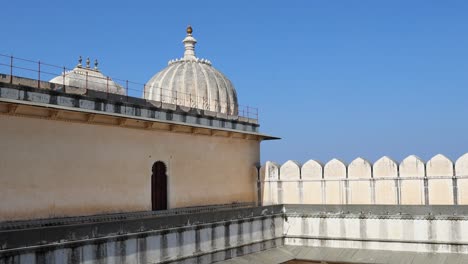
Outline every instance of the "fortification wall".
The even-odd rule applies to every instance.
[[[314,160],[310,160],[303,164],[290,160],[281,165],[269,161],[259,169],[258,185],[259,191],[259,202],[264,205],[277,204],[385,204],[393,205],[397,204],[412,205],[468,205],[468,152],[454,162],[439,153],[426,162],[414,155],[409,156],[399,163],[385,156],[372,163],[362,158],[358,158],[347,164],[337,159],[333,159],[325,164]]]
[[[284,205],[286,218],[283,227],[286,245],[333,248],[348,248],[413,252],[461,253],[465,255],[468,251],[468,229],[467,206],[459,205],[455,206],[439,205],[428,206],[406,205]],[[433,263],[457,263],[454,261],[437,261]],[[370,263],[383,263],[375,260]],[[405,263],[402,261],[395,261],[394,263]],[[421,263],[430,263],[426,261],[421,261]]]
[[[283,245],[283,206],[232,208],[224,207],[210,207],[153,212],[121,214],[110,214],[105,217],[96,216],[76,218],[61,218],[43,225],[40,221],[26,221],[22,223],[12,223],[12,227],[0,224],[0,263],[5,264],[84,263],[142,263],[211,263]]]
[[[61,120],[24,117],[20,114],[14,115],[0,115],[0,137],[4,139],[0,143],[0,221],[97,214],[116,212],[130,212],[152,210],[152,166],[157,161],[163,161],[167,167],[167,204],[169,208],[248,202],[254,202],[256,198],[255,189],[255,179],[252,175],[252,169],[259,160],[259,142],[255,140],[185,133],[152,129],[137,129],[115,125],[103,125],[91,123],[66,122]],[[28,115],[29,108],[21,108],[21,114]],[[79,116],[80,113],[70,112],[70,116]],[[39,113],[34,108],[30,113]]]
[[[247,262],[233,260],[228,263],[281,263],[293,259],[310,259],[290,247],[304,247],[306,251],[318,250],[338,255],[342,258],[328,259],[323,255],[317,255],[309,260],[322,261],[326,260],[341,263],[387,263],[376,258],[363,261],[356,252],[365,249],[368,256],[397,260],[390,263],[410,263],[414,256],[421,263],[467,263],[453,260],[465,256],[468,251],[468,206],[366,205],[276,205],[272,206],[250,207],[221,206],[179,209],[157,212],[147,212],[80,217],[0,223],[0,264],[85,263],[211,263],[245,255]],[[286,255],[270,253],[266,259],[259,261],[251,253],[267,250],[278,246]],[[432,253],[450,253],[452,258],[444,261],[447,256]],[[401,256],[409,258],[410,262],[403,262]],[[336,254],[344,249],[348,254]]]

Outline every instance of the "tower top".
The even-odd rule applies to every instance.
[[[183,41],[185,48],[184,56],[183,59],[186,60],[196,60],[195,49],[195,45],[197,42],[195,38],[192,35],[193,30],[191,26],[189,25],[186,30],[187,34]]]

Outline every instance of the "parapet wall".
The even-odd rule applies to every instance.
[[[218,206],[169,210],[156,212],[145,212],[84,217],[58,218],[54,220],[40,220],[6,223],[0,223],[0,263],[4,264],[85,263],[202,263],[211,263],[283,245],[283,206],[255,207],[236,207],[228,206]]]
[[[78,109],[95,110],[110,113],[116,113],[131,116],[158,119],[165,121],[175,121],[184,123],[188,123],[253,132],[258,132],[258,119],[249,118],[237,115],[235,116],[203,109],[194,108],[178,105],[175,103],[148,100],[141,98],[118,94],[108,93],[91,89],[61,85],[49,82],[15,76],[6,75],[0,73],[0,85],[3,89],[0,93],[0,98],[10,99],[55,105],[66,107],[70,107]]]
[[[432,206],[402,205],[285,205],[285,220],[283,229],[285,238],[284,243],[288,245],[329,248],[348,248],[378,250],[380,255],[385,255],[382,250],[401,251],[393,256],[394,261],[384,262],[374,260],[367,262],[361,261],[352,263],[416,263],[403,261],[397,258],[409,252],[456,253],[466,254],[468,250],[468,235],[467,206],[458,206],[436,205]],[[424,258],[423,254],[418,255],[419,263],[458,263],[454,261],[445,261],[441,260],[432,262]],[[348,258],[332,263],[351,263]]]
[[[324,165],[318,161],[310,160],[302,165],[294,161],[287,161],[281,166],[273,162],[268,162],[260,168],[258,181],[259,195],[259,202],[264,205],[277,204],[394,204],[417,205],[445,205],[468,204],[468,152],[454,162],[439,153],[426,162],[413,155],[409,156],[399,163],[386,156],[382,157],[373,164],[362,158],[358,158],[347,164],[337,159],[333,159]]]
[[[233,260],[226,263],[282,263],[294,259],[322,261],[325,256],[306,258],[291,246],[307,247],[306,251],[321,250],[334,254],[345,249],[348,254],[339,254],[341,258],[329,259],[335,263],[350,263],[351,256],[355,263],[416,263],[401,261],[401,255],[416,257],[420,263],[467,263],[459,261],[439,260],[447,256],[432,253],[449,253],[458,258],[468,253],[468,206],[350,205],[280,205],[257,207],[250,207],[246,204],[177,209],[165,211],[102,215],[0,223],[0,264],[85,263],[211,263],[245,255],[246,261]],[[398,260],[390,262],[372,260],[363,261],[355,256],[356,250],[364,250],[371,256]],[[287,254],[279,255],[272,252],[261,262],[250,253],[277,248]]]

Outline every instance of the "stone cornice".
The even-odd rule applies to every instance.
[[[84,96],[80,94],[62,93],[54,91],[6,84],[0,82],[0,113],[2,114],[50,119],[62,121],[109,125],[140,129],[163,130],[186,133],[191,133],[229,137],[234,137],[257,140],[276,139],[268,135],[258,133],[258,124],[243,122],[241,118],[237,120],[221,119],[216,116],[202,115],[198,113],[186,112],[178,106],[162,105],[158,107],[152,107],[126,102],[125,103],[102,98]],[[146,101],[138,98],[131,98],[138,101]]]

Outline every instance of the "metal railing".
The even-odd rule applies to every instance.
[[[128,100],[128,97],[132,97],[143,98],[149,101],[168,103],[193,108],[218,112],[228,113],[232,115],[236,115],[250,119],[258,120],[259,116],[258,109],[247,105],[232,105],[228,102],[209,98],[210,97],[176,91],[159,87],[147,87],[146,84],[132,81],[125,79],[110,77],[93,74],[98,71],[84,65],[82,74],[85,80],[84,84],[80,88],[98,90],[105,93],[122,95],[122,100]],[[6,74],[10,76],[10,83],[13,83],[13,77],[17,77],[30,79],[35,87],[40,88],[46,88],[48,82],[55,77],[62,76],[61,83],[55,83],[58,85],[66,86],[66,80],[74,80],[82,82],[83,78],[72,77],[68,73],[74,69],[39,61],[11,56],[11,55],[0,54],[0,74]]]

